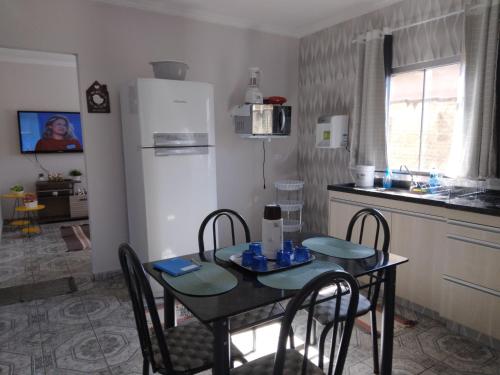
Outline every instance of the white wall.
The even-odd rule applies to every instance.
[[[33,155],[20,153],[17,114],[17,110],[80,111],[77,75],[76,68],[35,64],[4,62],[0,62],[0,193],[6,193],[15,184],[22,184],[27,192],[35,192],[35,182],[39,173],[45,173],[36,162]],[[52,172],[59,172],[66,175],[71,169],[79,169],[84,173],[83,182],[80,186],[85,188],[85,170],[83,154],[39,154],[38,159],[44,168]],[[12,214],[12,205],[5,201],[2,208],[3,218],[10,218]]]
[[[152,72],[148,62],[159,59],[176,59],[186,61],[189,65],[188,79],[213,83],[215,87],[215,109],[219,206],[233,208],[241,212],[250,222],[254,237],[260,237],[259,225],[264,203],[273,199],[274,190],[262,191],[261,182],[262,143],[239,139],[235,134],[229,115],[229,109],[242,101],[247,78],[247,67],[258,66],[263,70],[262,92],[266,95],[281,95],[290,98],[296,114],[298,40],[274,35],[119,7],[83,0],[0,0],[0,46],[77,54],[82,109],[87,109],[83,102],[85,89],[95,80],[107,84],[111,95],[111,114],[88,114],[83,110],[85,153],[88,179],[91,228],[94,251],[94,273],[118,269],[117,246],[127,239],[127,230],[123,166],[119,112],[118,88],[121,83],[135,77],[152,77]],[[294,135],[286,140],[273,141],[268,149],[267,177],[270,182],[276,179],[296,175],[297,153],[297,130],[295,122],[293,128]]]

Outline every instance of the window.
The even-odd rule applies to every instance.
[[[434,168],[440,171],[444,171],[448,169],[454,136],[454,130],[459,119],[459,110],[460,64],[455,64],[410,71],[392,75],[390,85],[389,113],[387,126],[388,136],[388,160],[391,168],[396,169],[403,165],[414,171],[428,172]]]

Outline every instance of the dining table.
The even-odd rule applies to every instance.
[[[180,302],[196,319],[210,327],[214,335],[213,374],[220,375],[230,374],[231,363],[230,344],[230,318],[257,308],[283,301],[293,297],[299,290],[282,289],[270,287],[259,282],[256,273],[248,271],[230,262],[218,260],[214,255],[214,251],[206,251],[201,254],[197,253],[181,256],[187,260],[215,262],[236,277],[237,285],[232,289],[224,293],[210,296],[197,296],[181,293],[172,287],[162,276],[162,272],[154,267],[155,261],[143,264],[145,271],[163,287],[165,327],[175,327],[175,301]],[[382,316],[380,372],[383,375],[390,375],[392,370],[395,306],[396,268],[409,260],[407,258],[391,253],[375,250],[372,256],[360,259],[348,259],[329,256],[311,251],[317,260],[332,262],[340,266],[354,277],[358,278],[383,271]],[[320,236],[329,237],[321,234],[296,232],[285,234],[285,239],[292,239],[296,245],[307,239]]]

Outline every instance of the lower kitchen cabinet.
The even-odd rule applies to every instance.
[[[461,325],[472,329],[495,339],[500,339],[500,293],[490,288],[486,289],[459,279],[445,276],[442,282],[442,304],[440,314],[443,318],[457,323]]]
[[[397,296],[405,299],[434,311],[439,311],[441,294],[440,288],[441,278],[441,272],[443,265],[443,255],[445,244],[446,222],[444,218],[412,213],[400,213],[392,212],[391,247],[394,253],[409,258],[409,262],[398,267],[397,282]]]
[[[397,268],[397,296],[430,310],[449,320],[498,340],[500,335],[500,218],[494,216],[455,210],[387,199],[333,191],[329,198],[329,234],[344,239],[348,224],[352,216],[363,207],[372,207],[381,210],[388,222],[391,230],[391,251],[397,254],[409,258],[409,262]]]
[[[474,223],[450,220],[447,226],[446,242],[442,282],[441,315],[445,318],[476,330],[489,336],[500,339],[500,228]]]

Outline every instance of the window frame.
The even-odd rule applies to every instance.
[[[388,129],[390,106],[390,93],[393,76],[410,72],[419,71],[423,71],[422,100],[422,108],[420,122],[419,153],[419,170],[410,170],[413,175],[426,176],[430,175],[430,171],[422,171],[420,170],[422,147],[422,136],[424,125],[426,79],[426,70],[442,67],[444,66],[458,64],[461,70],[463,69],[462,65],[464,64],[462,57],[458,55],[439,59],[431,60],[404,66],[392,68],[389,77],[387,96],[387,106],[386,129]],[[401,169],[390,169],[396,172]]]

